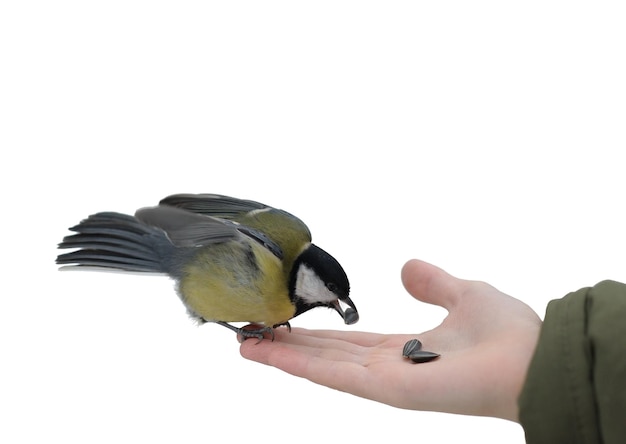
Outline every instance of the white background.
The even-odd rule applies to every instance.
[[[309,224],[316,243],[333,254],[348,272],[362,321],[345,327],[335,312],[318,310],[294,320],[293,326],[417,333],[437,325],[446,313],[407,297],[399,280],[400,267],[412,256],[430,261],[460,277],[485,280],[530,304],[542,317],[548,301],[605,278],[626,281],[624,193],[626,13],[620,3],[494,2],[143,2],[126,0],[102,2],[3,2],[0,8],[0,141],[2,148],[2,253],[4,285],[0,302],[0,441],[8,442],[300,442],[412,441],[417,442],[524,443],[522,427],[502,420],[400,410],[324,388],[241,358],[233,334],[215,324],[198,328],[188,320],[168,278],[87,272],[61,273],[54,264],[56,245],[81,218],[103,209],[130,213],[175,192],[213,192],[257,200],[293,212]]]

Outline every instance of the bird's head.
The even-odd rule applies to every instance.
[[[341,316],[346,324],[352,324],[358,322],[359,316],[355,306],[349,297],[350,286],[346,273],[336,259],[320,248],[313,244],[309,244],[296,259],[291,272],[290,287],[290,295],[296,307],[295,316],[316,307],[330,307],[337,311]]]

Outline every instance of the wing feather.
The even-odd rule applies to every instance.
[[[175,194],[162,199],[159,204],[180,208],[191,212],[227,219],[232,219],[255,210],[261,210],[271,207],[255,201],[239,199],[227,196],[215,194]]]
[[[180,247],[197,247],[229,241],[237,237],[239,233],[235,226],[225,223],[218,219],[189,212],[179,208],[164,206],[158,206],[139,209],[134,216],[145,224],[159,228],[165,232],[167,236],[174,245]]]

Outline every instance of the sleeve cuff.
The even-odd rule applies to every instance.
[[[526,381],[518,401],[520,421],[525,431],[527,443],[622,443],[626,427],[623,416],[626,409],[626,346],[626,285],[612,281],[604,281],[591,288],[585,288],[549,303],[537,347],[529,368]]]
[[[586,288],[570,294],[559,300],[551,301],[548,305],[538,344],[529,368],[526,381],[518,401],[520,421],[524,429],[528,443],[600,443],[600,437],[596,418],[595,403],[591,382],[591,347],[586,335],[586,313],[590,289]]]

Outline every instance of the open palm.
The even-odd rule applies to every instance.
[[[244,341],[241,346],[241,354],[246,358],[276,367],[286,372],[335,389],[402,408],[499,417],[516,421],[518,416],[517,401],[538,337],[541,321],[534,311],[524,303],[501,292],[486,283],[459,279],[432,265],[412,259],[402,269],[402,280],[407,291],[418,300],[441,306],[448,310],[448,315],[439,326],[429,331],[414,335],[301,329],[295,327],[291,333],[283,329],[276,330],[276,341]],[[402,357],[402,348],[407,341],[418,337],[426,350],[440,353],[441,357],[428,363],[415,364]]]

